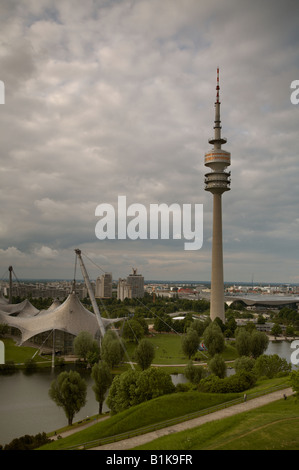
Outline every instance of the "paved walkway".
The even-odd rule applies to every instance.
[[[185,430],[199,426],[205,423],[227,417],[262,406],[269,403],[283,398],[283,395],[289,396],[293,394],[292,388],[287,388],[276,392],[258,397],[236,405],[231,406],[213,413],[193,419],[171,426],[128,439],[105,445],[94,448],[90,450],[128,450],[149,442],[155,439],[168,434]]]
[[[108,416],[104,416],[94,419],[92,419],[86,423],[84,423],[66,431],[56,434],[55,435],[50,437],[50,439],[55,440],[66,437],[77,432],[94,425],[99,422],[108,419],[110,416],[110,414],[106,415]]]

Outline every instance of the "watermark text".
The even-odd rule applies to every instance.
[[[294,340],[293,342],[292,340],[291,347],[293,349],[295,349],[296,350],[292,352],[291,357],[291,363],[294,365],[298,365],[299,363],[299,340]]]
[[[5,87],[4,82],[0,80],[0,104],[5,104]]]
[[[299,102],[299,80],[293,80],[291,83],[290,88],[295,90],[291,93],[290,99],[292,104],[297,105]]]
[[[100,240],[108,239],[112,240],[116,239],[121,240],[127,239],[134,240],[140,239],[143,240],[149,239],[154,240],[160,239],[169,240],[169,239],[178,240],[183,239],[189,241],[184,243],[184,250],[198,250],[202,247],[203,241],[203,204],[194,204],[194,209],[190,203],[181,205],[173,203],[169,206],[166,204],[149,204],[149,210],[142,204],[135,203],[127,206],[126,196],[118,196],[117,213],[112,204],[99,204],[95,211],[95,215],[101,219],[96,223],[95,231],[96,237]],[[172,223],[172,230],[169,229]]]

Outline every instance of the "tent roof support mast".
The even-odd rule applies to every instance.
[[[92,305],[95,314],[99,325],[101,336],[104,337],[105,333],[105,329],[100,313],[98,305],[96,301],[94,293],[90,282],[89,277],[82,259],[81,254],[81,250],[75,248],[75,252],[79,260],[82,273],[88,292]]]

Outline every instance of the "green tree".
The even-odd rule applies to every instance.
[[[248,356],[241,356],[235,360],[234,367],[236,372],[244,371],[249,372],[251,372],[254,366],[255,362],[256,361],[252,358]]]
[[[140,373],[136,381],[135,400],[134,404],[138,404],[148,400],[150,400],[159,396],[175,392],[175,387],[171,379],[171,376],[161,368],[148,368]]]
[[[267,348],[269,343],[269,339],[266,333],[259,331],[255,330],[251,333],[250,340],[250,351],[253,358],[256,358],[261,355],[265,352]]]
[[[99,414],[102,414],[102,409],[105,398],[106,393],[112,382],[112,377],[109,366],[106,362],[102,361],[93,366],[92,370],[91,375],[95,383],[92,388],[95,393],[96,400],[99,402]]]
[[[190,361],[187,366],[184,370],[184,374],[188,381],[192,383],[197,385],[206,374],[206,373],[205,369],[201,366],[196,366]]]
[[[261,314],[260,313],[257,320],[257,324],[262,325],[260,324],[265,324],[266,322],[266,321],[263,315]]]
[[[171,317],[170,317],[159,310],[158,315],[155,316],[154,325],[154,329],[159,332],[166,332],[171,331],[172,327],[172,322],[173,324]]]
[[[137,320],[133,318],[134,319],[128,320],[126,321],[123,330],[123,337],[128,340],[133,341],[137,343],[144,335],[144,329],[140,322]]]
[[[205,323],[202,321],[198,320],[194,320],[190,325],[190,329],[194,329],[197,333],[200,338],[202,336],[205,329]]]
[[[262,355],[257,358],[254,365],[253,372],[258,376],[265,376],[269,378],[273,378],[278,375],[284,374],[288,374],[291,370],[291,365],[285,359],[281,358],[276,354],[272,355]]]
[[[147,339],[142,339],[139,344],[135,351],[135,354],[136,360],[138,364],[141,368],[143,370],[147,369],[151,364],[154,358],[155,354],[155,352],[153,344]]]
[[[194,355],[196,352],[198,348],[199,344],[199,339],[198,335],[196,331],[192,329],[188,329],[187,333],[183,336],[182,341],[182,349],[184,354],[190,359],[192,355]]]
[[[275,323],[272,328],[271,330],[271,334],[276,338],[278,336],[282,333],[282,329],[280,325],[277,323]]]
[[[130,407],[167,393],[171,393],[175,391],[170,375],[160,368],[150,368],[140,372],[133,370],[129,370],[119,375],[114,378],[108,394],[107,402],[112,414],[120,412]]]
[[[294,337],[295,335],[295,331],[293,326],[292,325],[288,325],[286,328],[285,332],[285,336],[288,337]]]
[[[229,330],[232,334],[233,336],[235,333],[236,328],[237,330],[237,324],[235,319],[232,315],[227,321],[225,324],[226,330]]]
[[[78,372],[74,371],[60,373],[56,379],[51,384],[49,392],[50,398],[60,407],[62,407],[68,420],[68,424],[72,426],[73,419],[76,413],[85,405],[86,401],[87,388],[86,381],[82,378]]]
[[[99,357],[100,348],[97,342],[89,332],[85,331],[81,331],[77,336],[74,341],[74,351],[77,356],[85,361],[87,360],[88,353],[92,353],[97,355]]]
[[[238,328],[235,333],[236,337],[235,346],[240,357],[241,356],[246,356],[250,355],[251,347],[250,341],[251,335],[249,331],[248,331],[244,328]]]
[[[225,345],[225,341],[224,336],[218,324],[214,322],[211,322],[205,330],[203,335],[204,343],[207,348],[210,355],[213,356],[216,354],[223,352]]]
[[[107,404],[110,409],[111,414],[115,414],[124,410],[132,406],[135,402],[135,396],[136,384],[139,372],[135,370],[129,370],[119,375],[115,376],[112,382],[107,399]]]
[[[108,330],[105,335],[102,341],[101,348],[101,359],[104,361],[112,368],[119,364],[122,359],[124,354],[124,350],[122,345],[122,341],[114,331]]]
[[[224,378],[226,374],[226,365],[224,360],[220,354],[215,354],[212,359],[208,362],[208,367],[210,371],[210,372],[214,374],[220,378]]]

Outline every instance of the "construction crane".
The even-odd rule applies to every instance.
[[[103,338],[105,334],[105,327],[102,318],[100,314],[99,308],[97,303],[95,297],[89,278],[88,274],[81,256],[81,250],[75,248],[75,252],[79,260],[83,277],[87,288],[88,292],[97,321],[100,329],[101,337]]]

